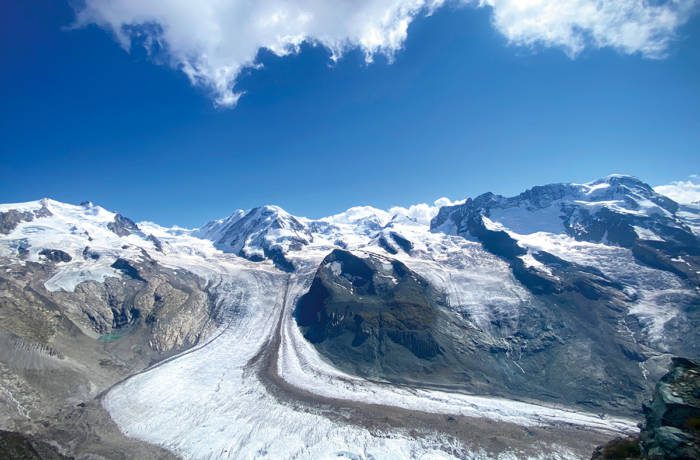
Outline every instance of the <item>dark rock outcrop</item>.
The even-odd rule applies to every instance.
[[[438,324],[445,320],[445,314],[438,305],[444,301],[429,287],[428,283],[399,262],[374,255],[363,259],[345,250],[335,250],[324,259],[308,292],[300,298],[295,311],[296,320],[308,340],[326,351],[345,367],[353,367],[366,374],[400,376],[402,372],[408,375],[419,373],[425,368],[439,368],[433,361],[445,352],[438,339]]]
[[[154,246],[157,251],[162,253],[163,251],[163,245],[161,241],[155,236],[151,234],[150,233],[147,237],[148,240],[152,242]]]
[[[83,249],[82,255],[84,259],[89,260],[98,260],[100,257],[100,253],[94,250],[87,246]]]
[[[53,262],[68,262],[72,260],[72,258],[69,254],[64,251],[56,249],[43,249],[38,253],[45,257],[49,260]]]
[[[125,275],[130,278],[134,280],[145,282],[145,281],[140,275],[137,269],[128,261],[122,258],[119,258],[110,266],[120,271]]]
[[[43,441],[35,439],[32,437],[21,433],[8,431],[0,430],[0,458],[15,460],[60,460],[72,458],[73,457],[67,457],[58,452],[56,448]]]
[[[135,233],[140,231],[140,230],[134,221],[120,214],[116,214],[113,222],[111,222],[107,225],[108,229],[116,234],[121,237],[130,235],[131,233]]]
[[[700,366],[697,362],[682,358],[674,358],[669,373],[664,376],[658,384],[651,404],[644,407],[645,417],[645,423],[640,434],[642,457],[656,460],[667,459],[700,459]]]
[[[19,223],[24,222],[31,222],[36,218],[52,216],[52,214],[46,206],[46,203],[42,201],[42,205],[40,209],[32,211],[20,211],[15,209],[11,209],[5,212],[0,212],[0,234],[8,234],[14,230]]]
[[[395,232],[391,232],[390,234],[392,238],[400,248],[404,251],[408,253],[413,249],[413,243],[399,234]]]
[[[638,437],[631,437],[614,439],[604,445],[597,447],[592,456],[591,460],[636,460],[641,458],[641,454]]]
[[[379,237],[377,241],[379,246],[385,250],[388,254],[394,255],[398,254],[398,251],[383,235]]]
[[[662,377],[657,385],[650,405],[643,405],[645,420],[640,426],[642,430],[638,436],[615,439],[596,449],[591,460],[695,460],[700,458],[700,364],[689,359],[676,357],[672,359],[669,372]]]

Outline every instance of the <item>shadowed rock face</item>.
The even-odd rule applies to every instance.
[[[122,258],[117,258],[114,263],[110,266],[120,271],[129,278],[135,280],[145,282],[145,281],[140,275],[138,271],[129,261]]]
[[[306,339],[339,368],[366,377],[427,386],[448,387],[478,393],[545,400],[581,406],[591,410],[602,410],[628,414],[638,412],[644,393],[644,382],[639,365],[646,351],[618,329],[626,320],[625,295],[616,284],[594,270],[554,258],[545,262],[561,265],[557,280],[537,280],[549,282],[548,289],[519,311],[495,318],[492,331],[477,329],[469,320],[449,309],[441,293],[401,262],[373,254],[359,255],[335,249],[322,262],[307,293],[300,298],[295,309],[295,318]]]
[[[331,346],[336,341],[348,345],[353,355],[362,360],[360,367],[397,368],[403,367],[396,362],[391,366],[383,361],[386,354],[393,350],[409,369],[417,364],[417,359],[430,360],[439,356],[444,351],[435,338],[433,330],[442,313],[436,305],[443,300],[429,290],[428,284],[400,262],[377,257],[362,259],[344,250],[335,250],[325,259],[316,276],[308,293],[301,298],[295,312],[298,323],[305,331],[305,337],[313,343],[323,346],[327,345],[342,354],[341,348]]]
[[[28,211],[23,212],[19,211],[13,209],[6,212],[0,213],[0,233],[4,234],[8,234],[21,222],[29,221],[33,220],[33,213]]]
[[[70,458],[59,453],[55,447],[41,441],[36,440],[28,436],[19,433],[0,430],[0,455],[4,458],[15,460],[61,460]]]
[[[391,237],[402,250],[408,253],[410,253],[413,248],[413,243],[407,239],[395,232],[391,232]]]

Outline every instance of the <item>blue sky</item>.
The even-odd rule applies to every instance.
[[[700,20],[695,14],[675,30],[677,39],[668,44],[664,59],[650,59],[609,47],[586,47],[574,57],[562,46],[512,44],[497,28],[489,8],[447,7],[413,18],[405,40],[391,62],[380,52],[369,65],[362,49],[347,49],[340,60],[332,64],[327,47],[303,45],[299,51],[283,58],[264,50],[257,55],[262,69],[244,69],[236,79],[235,90],[245,93],[233,108],[217,106],[209,83],[194,85],[162,55],[150,56],[138,44],[127,53],[107,30],[92,24],[70,29],[76,15],[67,2],[4,2],[0,8],[0,101],[0,202],[26,201],[47,196],[67,202],[93,201],[138,220],[193,226],[240,209],[273,202],[295,214],[318,218],[360,204],[388,207],[430,201],[442,196],[457,199],[490,191],[509,195],[536,184],[565,181],[586,181],[615,172],[633,174],[656,186],[700,172]]]

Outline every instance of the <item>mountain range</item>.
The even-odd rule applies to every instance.
[[[138,222],[89,202],[73,205],[48,199],[0,206],[0,421],[5,447],[35,451],[38,458],[324,458],[338,456],[349,458],[586,458],[596,446],[621,434],[636,433],[642,407],[674,356],[700,359],[700,204],[679,204],[632,176],[613,175],[584,184],[548,184],[509,198],[488,193],[456,203],[385,210],[360,206],[320,220],[294,216],[274,205],[239,211],[195,229],[168,228],[149,222]]]

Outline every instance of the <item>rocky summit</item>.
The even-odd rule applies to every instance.
[[[76,206],[49,199],[0,206],[0,456],[39,458],[294,458],[342,457],[357,458],[589,458],[596,446],[607,445],[597,455],[615,451],[652,458],[696,458],[700,345],[700,206],[677,203],[635,177],[614,175],[587,183],[539,185],[510,198],[488,193],[441,207],[424,205],[386,210],[363,206],[317,220],[295,216],[274,205],[239,211],[194,230],[135,221],[87,201]]]

